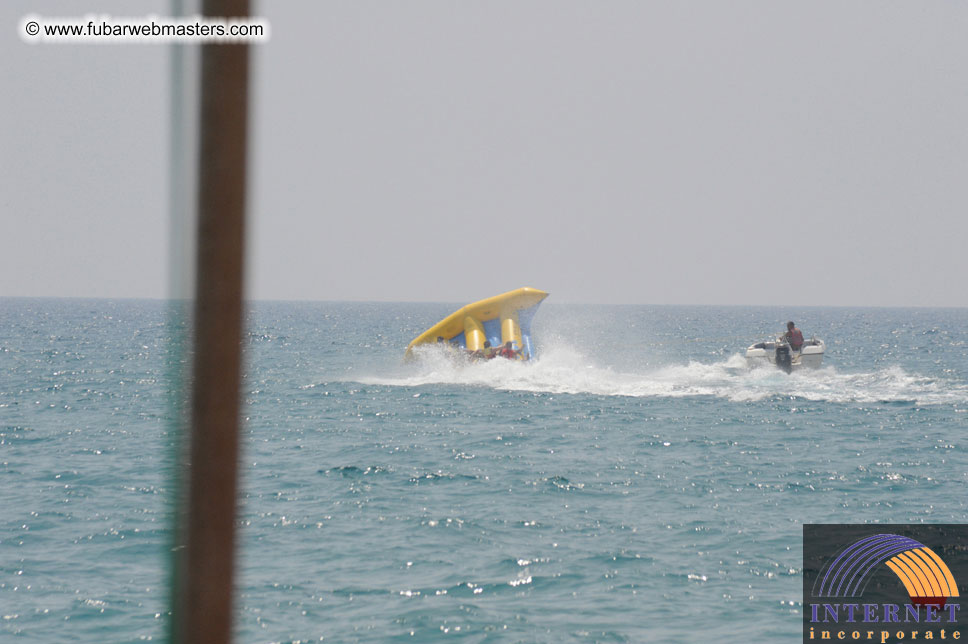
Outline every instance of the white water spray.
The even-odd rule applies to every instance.
[[[653,397],[680,397],[713,396],[741,402],[788,396],[812,401],[843,403],[912,403],[920,405],[968,404],[968,383],[909,374],[897,365],[867,372],[843,373],[830,366],[815,370],[801,370],[788,375],[770,365],[749,369],[740,353],[715,363],[690,362],[682,365],[672,365],[638,373],[617,371],[607,366],[600,366],[573,348],[562,346],[546,347],[538,359],[525,363],[496,358],[485,362],[468,362],[458,358],[445,349],[429,346],[404,372],[386,377],[374,376],[354,379],[365,384],[411,387],[440,384],[488,387],[493,389],[561,394],[585,394],[606,396]]]

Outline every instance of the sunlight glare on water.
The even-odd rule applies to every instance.
[[[963,438],[968,412],[968,312],[961,310],[541,306],[532,328],[539,357],[531,363],[458,363],[433,348],[413,364],[401,360],[408,341],[452,310],[452,305],[263,303],[248,314],[237,614],[238,641],[442,641],[456,636],[501,641],[695,642],[695,632],[723,641],[800,641],[801,525],[808,522],[966,522],[968,469]],[[37,640],[126,641],[164,637],[167,615],[172,453],[171,334],[164,303],[55,300],[6,300],[0,310],[0,504],[5,518],[0,527],[0,634]],[[792,318],[828,343],[823,368],[788,375],[771,368],[748,369],[741,352]]]

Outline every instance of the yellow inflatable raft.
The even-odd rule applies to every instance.
[[[482,351],[486,340],[494,349],[510,341],[514,350],[520,352],[521,358],[527,360],[535,356],[530,334],[530,323],[540,303],[547,297],[548,293],[534,288],[524,287],[466,305],[418,336],[408,345],[406,357],[410,359],[414,346],[444,342],[471,352]]]

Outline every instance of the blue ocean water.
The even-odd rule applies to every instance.
[[[968,522],[966,431],[968,427],[968,309],[571,307],[543,304],[532,326],[539,360],[459,365],[432,350],[415,364],[400,361],[406,342],[455,308],[442,304],[256,303],[248,314],[237,619],[239,642],[501,641],[516,642],[796,642],[801,637],[801,524],[822,522]],[[0,317],[0,641],[131,641],[164,639],[166,633],[177,383],[180,331],[164,302],[2,299]],[[746,346],[780,330],[787,319],[828,342],[824,368],[787,376],[775,369],[748,369],[740,355]]]

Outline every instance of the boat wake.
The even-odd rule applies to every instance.
[[[353,379],[364,384],[410,387],[440,384],[486,387],[501,390],[562,394],[585,394],[605,396],[650,397],[680,397],[713,396],[739,402],[785,397],[821,402],[850,403],[908,403],[920,405],[968,404],[968,383],[911,374],[900,367],[893,366],[867,372],[843,373],[831,366],[786,374],[771,366],[750,369],[742,355],[736,354],[723,361],[708,364],[692,361],[687,364],[662,367],[640,373],[623,372],[600,366],[572,348],[550,347],[529,364],[499,359],[474,363],[457,360],[445,350],[430,347],[422,353],[419,361],[406,366],[406,370],[386,377],[366,377]]]

